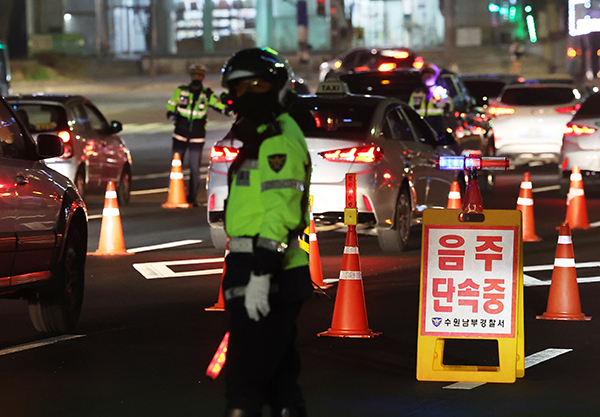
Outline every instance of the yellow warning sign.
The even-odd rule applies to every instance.
[[[423,226],[417,365],[417,379],[426,381],[513,382],[524,375],[524,334],[522,236],[521,212],[517,210],[485,210],[481,213],[468,214],[455,210],[428,209],[424,211]],[[446,364],[444,358],[445,343],[450,339],[496,340],[498,351],[497,365]],[[462,352],[468,358],[469,352]]]

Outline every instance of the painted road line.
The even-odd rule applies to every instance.
[[[542,192],[556,190],[560,189],[560,185],[550,185],[552,186],[539,187],[532,189],[532,193]]]
[[[155,245],[129,249],[128,248],[127,252],[132,253],[136,253],[163,249],[183,246],[197,244],[202,242],[202,240],[185,240],[183,241],[178,241]]]
[[[524,274],[524,287],[537,286],[546,286],[551,285],[551,280],[541,280]],[[577,283],[595,283],[600,282],[600,276],[593,276],[591,277],[587,277],[577,278]]]
[[[589,223],[589,226],[592,228],[599,227],[600,225],[600,221],[598,222]]]
[[[554,266],[554,264],[549,264],[545,265],[529,266],[524,266],[523,271],[526,272],[542,271],[549,270],[553,270]],[[576,263],[575,266],[577,268],[583,268],[600,267],[600,262],[596,261],[592,261],[594,262],[590,262]]]
[[[133,264],[133,267],[146,279],[153,279],[172,278],[209,275],[222,275],[223,271],[223,267],[212,269],[204,269],[188,271],[176,272],[171,269],[170,266],[185,265],[218,263],[223,264],[224,260],[224,256],[219,258],[211,258],[184,260],[180,260],[159,262],[153,262]]]
[[[155,189],[139,190],[131,191],[131,196],[138,195],[148,195],[152,194],[165,193],[169,191],[169,190],[168,186],[167,188],[159,188]]]
[[[525,369],[526,369],[541,363],[557,357],[563,354],[573,351],[572,349],[549,348],[544,350],[525,357]],[[487,383],[475,382],[458,382],[442,387],[445,389],[449,389],[470,390],[486,384]]]
[[[45,346],[51,345],[59,342],[71,340],[87,336],[85,335],[63,335],[55,337],[41,340],[20,345],[0,350],[0,356],[16,353],[23,351]]]

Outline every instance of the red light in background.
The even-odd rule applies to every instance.
[[[212,146],[210,153],[210,159],[212,163],[232,162],[237,156],[240,150],[232,147],[220,146]]]

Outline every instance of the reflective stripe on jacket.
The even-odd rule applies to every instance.
[[[310,158],[304,136],[298,125],[288,113],[282,113],[276,120],[280,126],[280,132],[263,140],[258,150],[258,159],[246,159],[235,173],[231,174],[231,181],[225,216],[225,225],[228,236],[233,238],[243,236],[257,237],[257,244],[270,245],[273,249],[282,244],[286,245],[300,234],[309,222],[308,199],[311,167]],[[306,253],[296,245],[286,250],[283,265],[285,270],[308,264],[308,258]],[[268,126],[264,125],[257,128],[259,133]]]

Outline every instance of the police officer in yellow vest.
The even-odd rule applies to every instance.
[[[448,127],[446,121],[453,109],[453,103],[448,97],[447,90],[443,87],[437,84],[437,79],[440,73],[439,69],[436,65],[427,63],[421,68],[421,77],[423,82],[423,86],[414,90],[409,99],[409,105],[413,107],[417,112],[429,122],[436,132],[441,135],[444,130]]]
[[[299,248],[298,239],[309,221],[308,203],[311,163],[303,133],[283,106],[291,84],[287,63],[277,52],[269,48],[252,48],[239,51],[231,57],[222,69],[222,82],[238,118],[229,135],[244,142],[229,171],[229,195],[226,203],[225,228],[229,238],[223,289],[227,309],[231,312],[230,333],[226,371],[226,417],[258,417],[265,403],[269,405],[273,416],[306,416],[303,396],[297,381],[300,371],[300,358],[295,345],[297,317],[303,303],[312,293],[307,253]]]
[[[226,114],[227,108],[217,97],[212,90],[203,86],[207,70],[203,65],[192,64],[189,69],[191,84],[179,86],[167,104],[167,118],[175,120],[175,127],[173,135],[172,148],[173,155],[179,153],[181,160],[184,160],[185,153],[189,148],[190,180],[187,197],[188,203],[198,206],[196,199],[200,181],[200,162],[206,134],[207,112],[209,107],[219,112]]]

